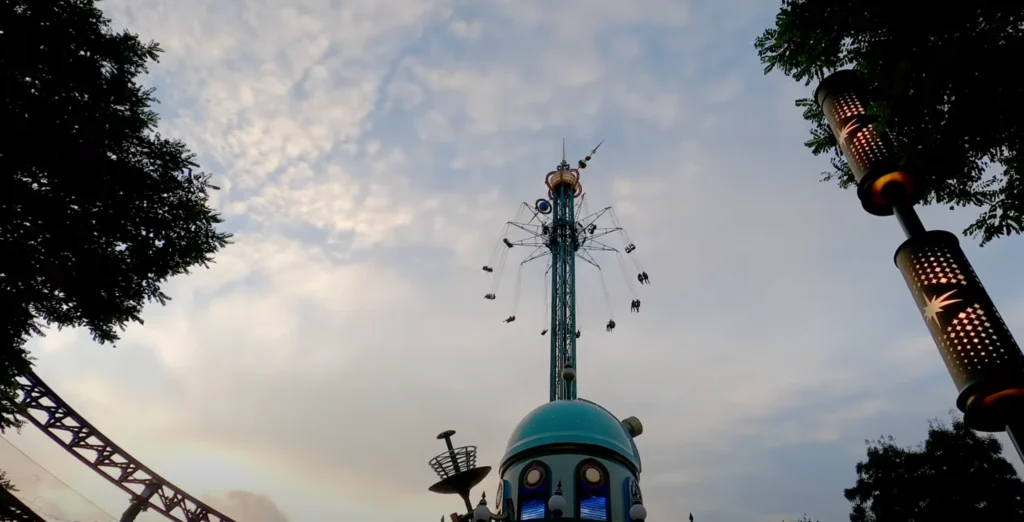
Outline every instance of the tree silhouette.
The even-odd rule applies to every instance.
[[[12,483],[3,470],[0,470],[0,490],[7,491],[18,491],[16,487]]]
[[[165,139],[154,131],[158,118],[149,106],[155,102],[151,92],[135,82],[161,51],[156,43],[143,44],[135,34],[113,32],[93,0],[14,0],[0,3],[0,117],[6,131],[0,147],[0,337],[0,429],[18,425],[15,378],[30,368],[24,343],[47,326],[88,328],[97,343],[114,342],[129,322],[142,322],[140,314],[146,302],[167,302],[160,285],[170,276],[186,273],[191,266],[206,265],[231,237],[214,229],[221,220],[208,206],[209,175],[195,171],[194,156],[181,141]]]
[[[1024,228],[1024,103],[1024,82],[1018,81],[1015,68],[1008,66],[1024,55],[1024,2],[955,2],[939,4],[924,11],[907,0],[784,0],[774,28],[767,29],[754,43],[767,73],[776,68],[794,79],[810,84],[833,70],[855,67],[874,106],[869,109],[879,115],[911,168],[928,181],[925,203],[980,207],[981,212],[977,220],[963,232],[979,238],[982,245],[998,237],[1021,233]],[[807,145],[814,154],[832,153],[834,172],[823,173],[824,180],[836,180],[844,189],[855,183],[851,171],[839,155],[836,139],[824,123],[823,116],[811,98],[796,100],[813,126]]]
[[[920,522],[941,520],[958,521],[999,521],[1024,520],[1024,484],[1017,475],[1012,465],[1000,455],[1001,445],[994,437],[978,435],[954,415],[951,428],[936,420],[929,423],[928,439],[917,448],[900,448],[890,436],[868,443],[867,460],[857,464],[856,469],[858,477],[854,487],[845,490],[844,495],[853,505],[850,517],[851,522]]]

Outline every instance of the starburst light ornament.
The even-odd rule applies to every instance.
[[[949,299],[957,290],[952,290],[940,296],[932,298],[927,297],[927,294],[923,294],[927,304],[922,309],[926,322],[930,320],[935,322],[939,326],[938,313],[944,311],[944,307],[962,301],[959,299]]]

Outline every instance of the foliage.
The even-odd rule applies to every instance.
[[[6,472],[0,469],[0,490],[9,491],[13,492],[18,491],[16,487],[11,483],[10,479],[6,476]]]
[[[31,368],[24,343],[47,326],[87,328],[98,343],[115,342],[129,322],[143,322],[139,315],[147,301],[167,302],[160,285],[171,276],[187,273],[194,265],[206,265],[231,236],[214,229],[221,220],[208,206],[210,175],[195,171],[194,156],[182,142],[163,138],[154,131],[158,118],[149,106],[157,101],[136,80],[161,51],[156,43],[143,43],[130,32],[113,32],[93,0],[13,0],[0,4],[0,118],[7,132],[0,144],[0,253],[0,314],[2,318],[0,361],[0,430],[18,425],[15,378]]]
[[[1024,520],[1024,484],[1017,475],[1012,465],[1000,455],[1002,445],[991,435],[982,436],[971,430],[959,419],[954,416],[951,428],[938,421],[929,422],[928,440],[916,448],[900,448],[891,437],[868,443],[867,460],[856,465],[858,478],[854,486],[844,491],[845,497],[852,502],[851,522],[905,522],[942,520],[959,521],[983,521]]]
[[[982,212],[963,233],[979,238],[982,245],[998,237],[1019,234],[1024,230],[1024,103],[1024,82],[1018,81],[1015,65],[1024,54],[1024,2],[951,2],[923,9],[906,1],[874,0],[784,0],[775,25],[756,39],[755,46],[767,73],[774,69],[808,85],[836,70],[851,67],[858,71],[866,94],[874,101],[873,108],[892,135],[909,168],[928,183],[924,203],[980,207]],[[851,171],[841,159],[837,143],[813,100],[807,98],[796,101],[813,127],[807,145],[814,154],[832,153],[834,172],[823,173],[824,180],[836,180],[843,189],[855,183]]]

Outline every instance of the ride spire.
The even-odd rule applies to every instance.
[[[584,195],[577,170],[570,169],[563,152],[563,158],[556,170],[548,174],[545,181],[548,188],[552,209],[548,235],[548,245],[551,257],[550,271],[551,283],[551,308],[550,325],[551,335],[550,356],[551,360],[549,401],[576,399],[576,341],[578,337],[576,325],[576,281],[575,268],[576,253],[580,243],[575,224],[575,199]]]
[[[585,196],[580,178],[581,171],[586,168],[601,145],[603,140],[573,168],[567,161],[565,142],[563,138],[562,159],[559,165],[544,178],[549,197],[536,200],[533,206],[523,203],[515,220],[507,222],[490,263],[482,268],[491,276],[491,288],[484,298],[494,301],[509,250],[517,246],[533,247],[533,251],[520,263],[515,288],[512,313],[503,322],[515,322],[522,282],[523,265],[545,256],[548,260],[547,273],[551,295],[545,297],[545,308],[550,304],[550,313],[540,335],[550,334],[549,401],[577,399],[577,340],[583,335],[577,323],[576,276],[576,260],[580,259],[597,268],[609,316],[605,331],[611,333],[616,328],[610,294],[601,267],[592,254],[596,252],[610,252],[615,254],[631,296],[630,313],[639,313],[640,302],[622,254],[630,255],[637,272],[635,278],[641,285],[649,284],[649,277],[633,252],[637,249],[620,225],[611,206],[587,215]],[[618,233],[626,246],[621,250],[605,243],[601,237]],[[511,241],[508,236],[513,229],[528,233],[526,238]],[[599,227],[597,223],[605,215],[610,216],[613,227]],[[528,221],[523,221],[525,210],[532,214]]]
[[[545,178],[547,198],[538,198],[532,206],[523,202],[515,220],[507,222],[496,245],[494,258],[482,270],[491,277],[491,288],[484,298],[494,301],[509,251],[521,245],[533,249],[519,265],[511,314],[504,322],[515,323],[524,265],[536,259],[547,258],[544,311],[547,318],[540,335],[550,334],[549,402],[532,409],[514,428],[497,469],[501,479],[493,501],[498,510],[492,513],[484,494],[475,508],[469,501],[469,491],[488,474],[490,467],[475,467],[476,447],[455,447],[450,443],[451,430],[437,436],[446,440],[447,451],[429,461],[440,480],[429,489],[440,494],[458,494],[464,501],[466,514],[452,513],[451,522],[497,522],[573,520],[600,520],[610,522],[644,522],[648,515],[638,481],[642,465],[635,438],[643,433],[643,426],[637,417],[619,418],[595,402],[577,397],[576,348],[582,333],[577,321],[576,258],[596,268],[610,316],[604,330],[611,334],[616,326],[603,270],[592,254],[599,252],[614,252],[632,296],[630,311],[636,314],[641,307],[621,253],[629,254],[637,268],[636,281],[648,285],[648,276],[632,253],[637,249],[622,229],[610,206],[588,215],[580,174],[601,144],[577,162],[578,169],[567,163],[564,138],[562,160]],[[617,233],[627,243],[622,251],[605,243],[604,236]],[[607,214],[615,226],[599,228],[597,221]],[[526,232],[522,239],[510,238],[509,232]],[[594,458],[599,448],[602,459]]]

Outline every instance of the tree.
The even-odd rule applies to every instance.
[[[907,522],[940,520],[959,521],[995,521],[1024,520],[1024,485],[1009,462],[1000,456],[1001,444],[991,435],[982,436],[971,430],[959,418],[953,417],[951,428],[936,420],[929,423],[928,439],[917,448],[900,448],[890,436],[868,444],[867,460],[857,464],[856,469],[858,477],[854,487],[844,490],[844,496],[853,503],[850,522]]]
[[[165,139],[154,131],[159,118],[149,107],[157,100],[135,81],[162,52],[156,43],[142,43],[135,34],[113,32],[93,0],[12,0],[0,4],[0,17],[4,22],[0,37],[0,118],[6,130],[0,148],[0,319],[0,429],[18,425],[15,378],[31,367],[24,344],[48,326],[87,328],[98,343],[114,343],[129,322],[143,323],[140,314],[146,302],[167,302],[160,285],[170,276],[187,273],[190,267],[209,264],[214,253],[227,244],[230,236],[215,229],[221,218],[208,206],[210,175],[197,171],[194,156],[181,141]]]
[[[9,491],[11,492],[18,491],[16,487],[11,483],[10,479],[6,476],[6,472],[0,469],[0,491]]]
[[[1024,232],[1024,103],[1024,83],[1018,80],[1013,66],[1024,53],[1024,3],[987,1],[946,3],[922,10],[909,2],[884,0],[784,0],[775,25],[756,39],[755,46],[767,73],[774,69],[808,85],[839,69],[853,67],[859,74],[865,90],[874,103],[869,110],[878,114],[910,167],[927,182],[924,203],[980,207],[980,215],[963,233],[980,239],[982,246],[995,238]],[[822,173],[825,180],[836,180],[843,189],[855,183],[851,171],[840,158],[837,143],[812,99],[796,100],[813,128],[807,145],[814,154],[833,153],[833,172]]]

